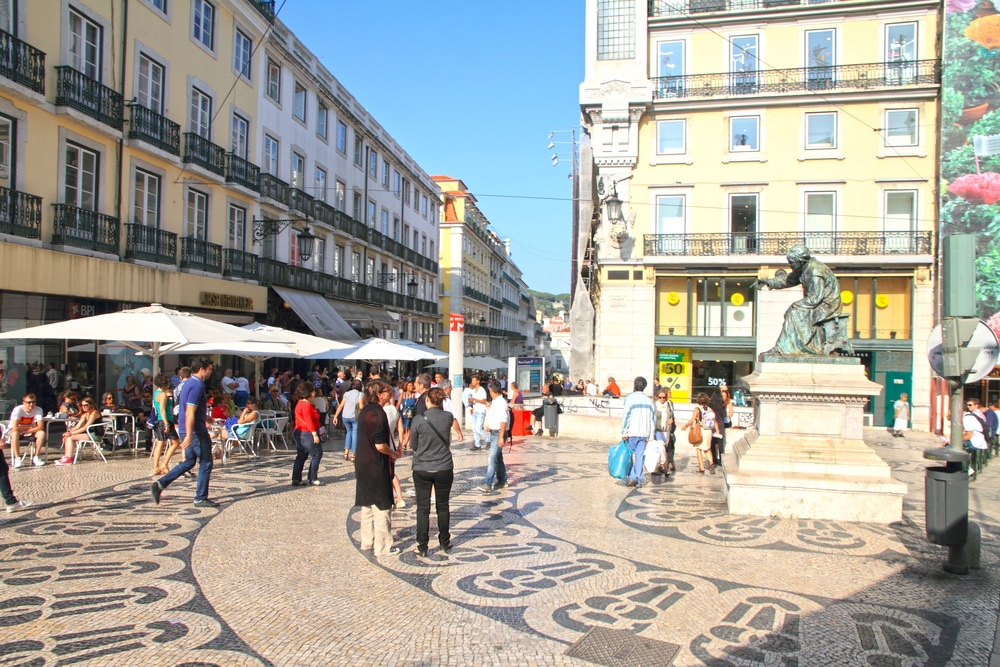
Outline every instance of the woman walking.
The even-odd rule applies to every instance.
[[[416,526],[417,538],[417,555],[426,557],[429,540],[429,520],[432,488],[436,498],[439,548],[446,553],[452,548],[450,532],[450,493],[454,478],[454,465],[450,447],[451,441],[450,434],[454,416],[442,409],[445,393],[439,387],[427,391],[427,411],[422,415],[415,417],[411,425],[410,438],[413,455],[412,467],[413,481],[416,492],[417,514]]]
[[[305,460],[311,457],[307,480],[307,484],[314,486],[322,485],[318,478],[319,467],[323,452],[321,447],[319,433],[319,414],[313,405],[317,389],[312,383],[304,382],[298,385],[295,392],[296,402],[294,414],[294,421],[295,425],[294,436],[297,452],[292,471],[292,486],[303,486],[302,475]]]
[[[170,469],[170,459],[179,447],[180,442],[176,429],[176,419],[173,408],[173,398],[170,377],[162,373],[156,376],[154,383],[156,387],[154,392],[153,409],[156,415],[156,425],[154,431],[154,446],[152,455],[153,475],[163,475],[168,473]],[[165,456],[161,456],[168,439],[170,443]]]
[[[674,432],[676,428],[673,405],[669,398],[669,390],[660,386],[656,393],[656,400],[654,404],[655,439],[664,443],[666,458],[666,467],[664,471],[667,475],[675,469],[674,459],[675,451],[675,437]]]
[[[346,432],[344,450],[344,459],[354,461],[356,452],[358,431],[357,412],[358,403],[362,396],[362,381],[356,378],[352,383],[350,390],[345,392],[343,399],[340,403],[333,418],[333,424],[337,425],[338,419],[342,417]]]
[[[697,428],[701,430],[701,441],[695,445],[699,466],[696,472],[705,473],[704,458],[707,457],[710,467],[710,473],[715,474],[715,462],[712,455],[712,435],[719,432],[718,422],[712,409],[708,407],[709,399],[707,393],[701,392],[696,397],[697,406],[688,422],[684,425],[684,429]]]

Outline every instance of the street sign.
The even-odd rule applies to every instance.
[[[449,313],[449,330],[455,332],[464,332],[464,314]]]
[[[979,321],[965,348],[969,350],[978,350],[978,354],[968,369],[968,374],[965,380],[966,384],[978,381],[988,376],[994,369],[1000,355],[1000,349],[996,335],[984,322]],[[949,379],[945,374],[945,365],[942,327],[939,323],[932,331],[928,339],[927,348],[928,360],[933,371],[942,378]]]

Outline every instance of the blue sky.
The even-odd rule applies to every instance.
[[[547,150],[549,131],[566,130],[552,140],[570,142],[569,128],[579,123],[578,87],[583,77],[584,5],[578,0],[513,0],[505,2],[445,2],[384,0],[377,3],[344,2],[340,0],[278,0],[279,17],[416,161],[430,174],[444,173],[462,179],[477,198],[479,206],[500,238],[511,238],[512,257],[530,288],[555,294],[570,291],[571,192],[569,143]],[[557,167],[550,165],[552,152],[566,153]]]

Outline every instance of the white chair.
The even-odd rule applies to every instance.
[[[76,448],[73,461],[74,466],[79,459],[81,452],[85,447],[90,446],[99,457],[107,464],[107,460],[103,452],[103,445],[106,437],[114,433],[115,426],[113,422],[103,420],[94,423],[86,429],[87,436],[87,440],[76,440]]]
[[[275,439],[280,439],[285,449],[288,450],[288,444],[284,434],[287,427],[289,418],[287,415],[276,415],[273,417],[265,419],[262,416],[261,423],[263,432],[272,450],[276,451]]]
[[[222,447],[222,461],[224,465],[234,447],[238,447],[243,453],[249,457],[256,457],[257,455],[254,449],[254,443],[255,433],[259,422],[255,421],[248,424],[237,425],[233,425],[232,430],[245,429],[242,438],[234,433],[228,433],[225,441]]]

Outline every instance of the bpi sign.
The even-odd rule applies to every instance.
[[[946,345],[941,324],[937,325],[930,334],[927,345],[928,360],[933,371],[941,377],[967,384],[978,381],[988,376],[994,369],[1000,354],[997,337],[990,327],[980,320],[972,318],[947,318],[954,323],[949,323],[949,340]]]
[[[96,315],[96,307],[91,304],[85,304],[73,301],[69,303],[69,319],[75,319],[92,316]]]
[[[450,325],[449,330],[455,332],[464,332],[464,315],[453,313],[449,313],[449,323]]]

